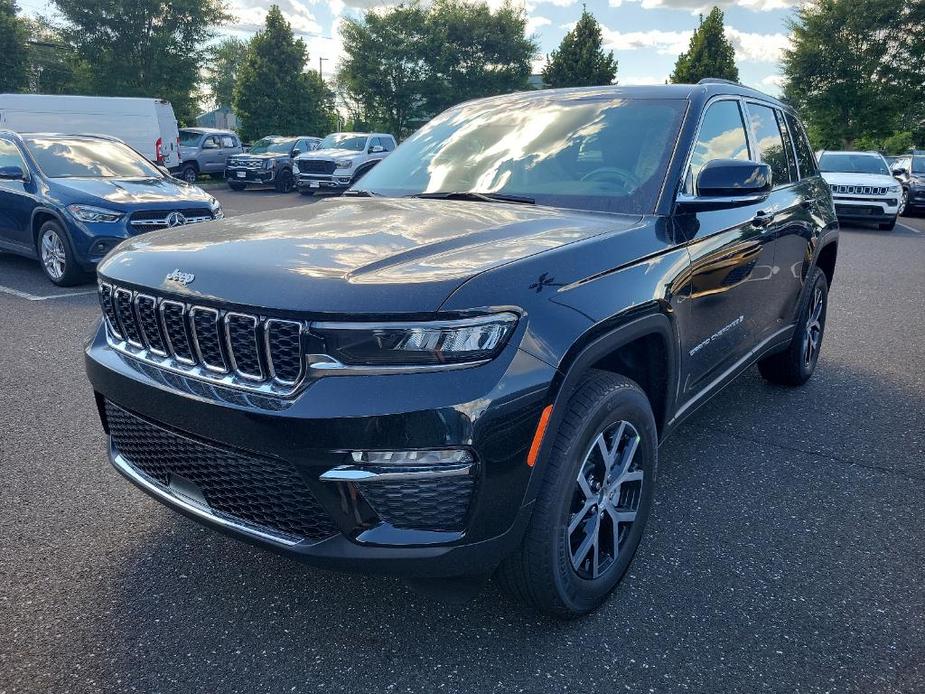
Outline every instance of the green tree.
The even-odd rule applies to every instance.
[[[536,44],[526,36],[526,17],[524,11],[506,3],[493,12],[484,2],[467,2],[463,0],[437,0],[427,8],[417,2],[392,8],[384,12],[368,12],[360,19],[347,19],[341,28],[346,54],[338,74],[338,84],[341,102],[348,103],[353,117],[402,137],[439,111],[464,100],[525,89]]]
[[[25,22],[17,15],[18,5],[12,0],[0,0],[0,92],[16,92],[27,88],[27,72],[26,49],[28,37],[28,32]]]
[[[884,138],[896,132],[914,131],[925,116],[925,68],[921,58],[925,53],[925,2],[898,0],[814,0],[801,6],[790,26],[793,38],[790,49],[785,52],[782,63],[785,78],[784,93],[800,110],[814,134],[815,145],[826,148],[851,148],[859,138]]]
[[[285,19],[278,6],[272,5],[267,15],[264,29],[258,32],[249,42],[245,56],[238,70],[238,80],[233,92],[234,109],[241,122],[241,137],[249,141],[269,134],[292,135],[325,135],[333,125],[334,93],[324,84],[317,71],[305,71],[308,58],[305,43],[300,39],[295,39],[290,25]]]
[[[591,13],[584,9],[582,15],[573,29],[567,33],[557,49],[547,58],[547,62],[542,72],[544,82],[551,87],[571,87],[605,85],[614,83],[617,71],[617,64],[612,51],[605,53],[602,48],[602,40],[601,27]]]
[[[907,152],[915,146],[915,140],[912,132],[905,131],[895,133],[883,139],[881,144],[883,151],[887,154],[894,155],[903,154]]]
[[[248,44],[243,40],[233,37],[228,37],[217,44],[212,51],[209,63],[205,73],[205,81],[209,89],[213,101],[216,107],[230,107],[233,102],[233,94],[239,70],[247,53]]]
[[[214,35],[215,28],[229,19],[223,0],[53,0],[64,22],[60,29],[62,38],[71,48],[75,56],[75,91],[110,96],[160,97],[171,101],[179,120],[190,122],[197,110],[196,89],[208,50],[205,42]]]
[[[76,79],[75,72],[80,62],[71,47],[63,39],[60,32],[46,17],[37,16],[26,20],[30,38],[26,55],[28,75],[28,91],[35,93],[52,94],[73,93]]]
[[[714,7],[705,19],[701,16],[699,25],[691,38],[688,50],[679,55],[669,81],[673,83],[693,84],[704,78],[717,78],[738,81],[739,75],[735,62],[735,51],[731,42],[724,35],[724,13],[718,7]]]

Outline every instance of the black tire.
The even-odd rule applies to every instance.
[[[879,229],[883,231],[890,231],[894,229],[897,222],[897,219],[894,217],[891,221],[884,223],[879,223]]]
[[[785,350],[766,357],[758,362],[758,367],[761,374],[768,382],[795,387],[803,384],[813,375],[821,349],[827,313],[828,284],[825,274],[818,268],[814,267],[808,276],[806,286],[807,290],[801,300],[796,330],[789,344]],[[808,341],[811,331],[815,338],[815,347],[807,357]],[[815,314],[817,303],[819,308],[818,316]]]
[[[608,372],[593,370],[584,377],[569,401],[557,432],[546,433],[554,436],[530,524],[520,547],[502,563],[495,575],[499,583],[516,598],[544,612],[560,618],[575,618],[591,612],[605,600],[625,574],[634,556],[646,524],[652,501],[657,463],[657,431],[650,403],[641,388],[631,380]],[[636,441],[635,455],[630,454],[626,468],[632,476],[641,473],[639,481],[627,481],[608,491],[602,454],[595,441],[610,432],[613,453],[619,453],[622,440],[629,449],[631,441]],[[617,527],[617,556],[604,554],[592,546],[584,556],[580,550],[590,536],[588,532],[596,522],[602,545],[613,546],[613,535],[604,531]],[[608,509],[607,499],[616,500],[623,511],[635,509],[634,521],[615,523]],[[593,500],[579,483],[579,474],[586,479],[585,488],[598,500],[594,506],[586,507]],[[594,576],[590,562],[599,557],[599,575]],[[600,473],[604,485],[595,489],[595,472]],[[621,433],[620,441],[615,440],[617,431]]]
[[[299,193],[304,196],[309,197],[314,196],[314,191],[310,189],[304,188],[299,188]]]
[[[282,193],[288,193],[292,191],[295,185],[294,177],[291,171],[287,170],[283,170],[277,177],[274,186],[276,191]]]
[[[909,193],[908,189],[904,188],[902,190],[902,200],[900,204],[899,216],[911,216],[911,212],[909,208]]]
[[[234,191],[242,191],[246,188],[246,184],[234,181],[229,180],[228,183],[229,188]]]
[[[58,222],[49,220],[42,225],[36,238],[36,249],[41,267],[47,278],[56,285],[64,287],[76,285],[86,280],[88,274],[78,266],[69,238]]]
[[[196,167],[192,164],[188,164],[182,167],[180,174],[180,178],[188,183],[195,183],[198,177],[198,171]]]

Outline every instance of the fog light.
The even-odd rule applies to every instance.
[[[468,450],[456,449],[448,450],[419,450],[397,451],[353,451],[351,455],[354,463],[377,466],[378,465],[401,465],[426,466],[448,464],[471,463],[474,459],[472,455]]]

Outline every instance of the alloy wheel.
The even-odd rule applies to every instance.
[[[899,207],[897,213],[897,217],[903,214],[908,203],[909,194],[907,189],[903,188],[902,190],[900,202]]]
[[[195,170],[191,167],[187,167],[183,173],[183,179],[187,182],[192,184],[196,182],[197,178],[197,174]]]
[[[816,285],[813,295],[810,312],[807,320],[803,346],[803,353],[804,365],[808,368],[812,366],[818,357],[821,341],[824,304],[824,297],[822,287]]]
[[[641,438],[635,427],[627,421],[618,421],[608,426],[597,436],[587,452],[579,469],[566,532],[572,568],[581,578],[595,579],[608,570],[620,556],[621,545],[626,539],[638,513],[644,479],[644,471],[638,467],[635,457]]]
[[[53,279],[60,280],[65,273],[67,260],[66,253],[63,241],[57,232],[52,229],[47,229],[43,234],[41,240],[41,256],[42,262],[49,276]]]

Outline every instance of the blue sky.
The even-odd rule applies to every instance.
[[[619,63],[617,82],[626,84],[663,82],[671,71],[678,53],[686,48],[691,32],[697,26],[699,12],[708,12],[713,3],[704,4],[696,0],[587,0],[586,5],[602,25],[606,47],[613,49]],[[724,0],[717,3],[725,10],[727,33],[735,46],[741,81],[770,93],[779,92],[779,54],[788,42],[786,22],[800,0]],[[343,16],[355,16],[367,8],[385,5],[367,0],[229,0],[229,7],[236,18],[233,24],[222,28],[222,33],[249,36],[262,24],[267,8],[274,3],[279,5],[297,32],[306,38],[313,66],[322,57],[325,76],[331,75],[342,50],[338,27]],[[535,34],[544,55],[554,49],[580,14],[582,6],[580,0],[513,0],[527,10],[530,31]],[[51,12],[48,0],[18,0],[25,12]],[[543,63],[542,55],[536,62],[537,72]],[[489,4],[497,5],[503,0],[488,0]]]

